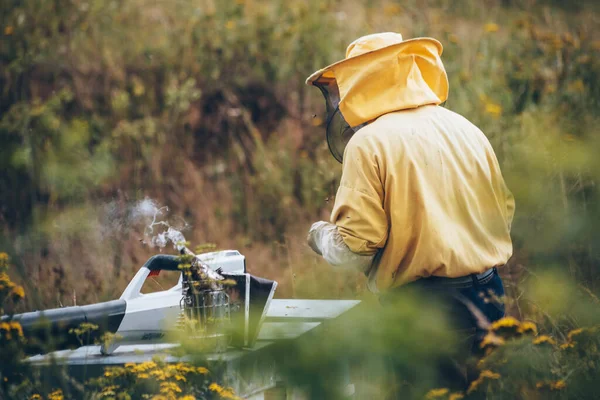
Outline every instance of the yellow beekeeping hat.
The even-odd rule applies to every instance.
[[[404,40],[400,33],[386,32],[364,36],[356,40],[349,45],[346,52],[346,58],[317,71],[308,77],[305,83],[317,86],[335,81],[339,91],[339,108],[348,124],[353,127],[372,120],[383,114],[407,108],[413,108],[428,104],[439,104],[445,101],[448,95],[448,79],[440,57],[443,50],[441,43],[435,39],[423,37]]]

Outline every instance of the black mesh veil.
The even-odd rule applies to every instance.
[[[335,79],[323,79],[313,85],[318,87],[324,95],[326,102],[326,137],[330,152],[338,162],[342,163],[344,150],[349,140],[355,132],[344,119],[339,109],[339,103],[340,99],[339,90]]]

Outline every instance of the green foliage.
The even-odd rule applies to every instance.
[[[598,10],[591,2],[501,0],[423,1],[267,1],[237,0],[187,2],[6,0],[0,7],[0,247],[10,250],[24,284],[37,288],[26,299],[4,300],[24,290],[8,279],[8,266],[3,264],[0,281],[3,311],[54,305],[76,291],[81,303],[117,296],[149,251],[139,246],[139,236],[125,229],[111,232],[103,218],[102,205],[112,200],[119,204],[148,195],[171,206],[194,227],[188,236],[194,243],[217,242],[220,248],[240,248],[255,273],[279,279],[281,296],[310,293],[324,297],[354,296],[365,287],[327,269],[332,281],[318,281],[325,266],[304,248],[305,232],[312,221],[327,218],[339,182],[340,166],[330,157],[324,137],[323,106],[318,91],[303,84],[311,72],[344,57],[344,47],[358,36],[377,31],[400,31],[405,37],[434,36],[444,44],[443,60],[450,78],[450,97],[445,105],[477,124],[492,142],[517,205],[513,231],[515,251],[507,281],[516,294],[506,300],[512,311],[535,320],[541,331],[552,336],[558,345],[540,348],[533,337],[517,337],[489,358],[489,373],[483,374],[480,387],[502,398],[552,396],[588,397],[595,377],[594,340],[585,343],[589,357],[559,349],[574,328],[595,329],[600,259],[600,226],[599,159],[600,45],[597,28]],[[367,320],[342,340],[327,339],[324,346],[296,351],[306,370],[324,353],[326,365],[347,348],[357,348],[353,356],[382,351],[365,345],[359,338],[382,334],[369,330],[377,324]],[[398,362],[407,368],[416,359],[434,357],[430,345],[417,340],[423,328],[413,326],[416,316],[408,314],[396,336],[406,337],[397,352],[408,356]],[[295,374],[314,383],[315,390],[329,390],[317,373]],[[425,363],[415,367],[427,380],[434,374]],[[455,393],[449,390],[430,393],[430,398],[449,398]],[[429,320],[437,341],[444,340],[438,324]],[[522,387],[510,386],[506,381],[525,379]],[[507,356],[510,368],[494,367]],[[569,391],[555,387],[563,379]],[[18,359],[19,347],[7,359]],[[575,278],[578,287],[563,284]]]

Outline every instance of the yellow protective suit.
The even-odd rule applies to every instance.
[[[514,200],[503,179],[497,159],[489,142],[483,133],[465,118],[438,105],[445,100],[448,91],[447,78],[440,58],[442,47],[432,39],[420,39],[403,42],[388,35],[383,38],[372,35],[348,49],[348,58],[312,75],[307,82],[317,82],[321,79],[336,79],[340,93],[340,111],[352,127],[371,121],[351,138],[344,152],[342,177],[331,218],[349,249],[356,254],[376,256],[366,272],[371,290],[383,290],[429,276],[458,277],[482,272],[491,267],[504,265],[512,254],[510,231],[514,210]],[[360,45],[363,51],[357,54],[351,54]],[[369,37],[379,39],[370,47]]]

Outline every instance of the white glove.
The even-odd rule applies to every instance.
[[[311,228],[310,228],[308,233],[307,240],[308,244],[314,252],[320,255],[323,255],[321,250],[320,245],[323,235],[324,230],[328,228],[331,229],[328,225],[333,225],[324,221],[320,221],[312,224]]]
[[[307,237],[308,245],[318,254],[323,256],[330,265],[338,267],[343,267],[349,269],[358,269],[364,272],[371,264],[374,256],[365,256],[354,253],[347,246],[339,232],[336,225],[324,221],[320,221],[313,224],[310,229]]]

